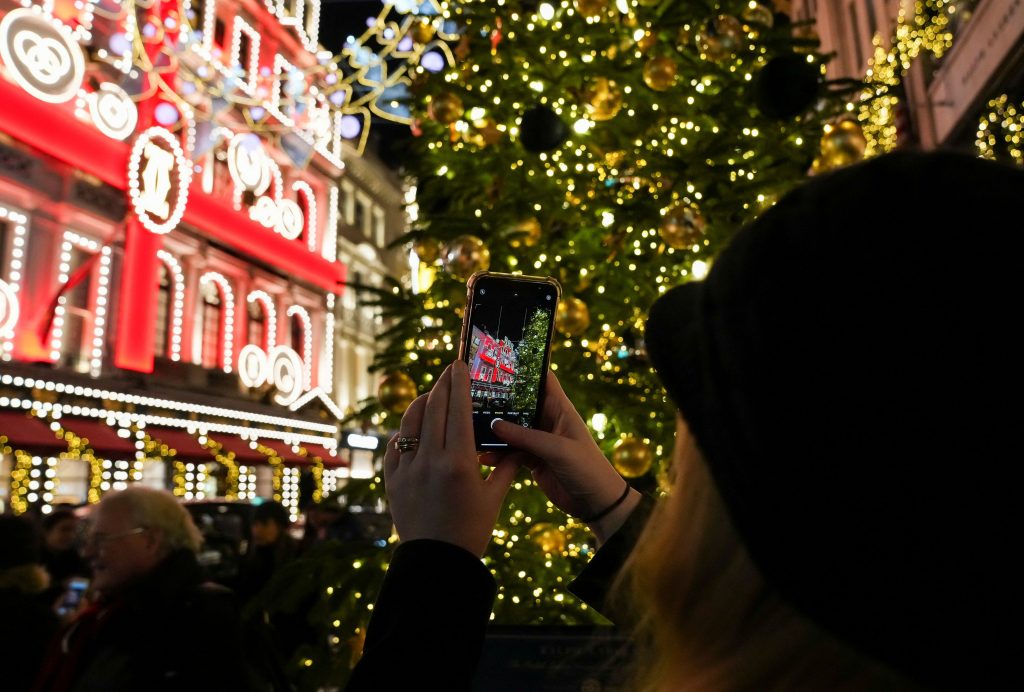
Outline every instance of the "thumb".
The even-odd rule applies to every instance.
[[[501,419],[496,419],[491,426],[494,433],[501,439],[514,448],[531,453],[545,462],[559,462],[567,453],[566,447],[567,440],[561,436],[535,429],[519,426]]]
[[[504,456],[492,470],[485,481],[491,492],[496,494],[499,498],[503,497],[514,480],[520,465],[515,460],[509,456]]]

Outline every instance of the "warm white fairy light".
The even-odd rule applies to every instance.
[[[161,234],[167,233],[177,226],[184,214],[187,201],[192,168],[174,134],[161,127],[152,127],[140,134],[133,145],[130,155],[128,173],[129,195],[135,211],[144,227],[154,233]]]
[[[331,185],[328,189],[328,210],[324,235],[321,251],[321,256],[329,261],[334,262],[337,258],[337,229],[339,221],[339,213],[340,193],[337,185]]]
[[[103,134],[115,140],[122,141],[128,138],[134,131],[138,122],[138,108],[124,90],[120,86],[106,81],[98,87],[96,91],[89,93],[87,97],[88,114],[91,121]]]
[[[104,338],[108,299],[108,292],[111,258],[111,248],[105,245],[100,251],[101,255],[99,261],[99,274],[95,300],[95,311],[93,323],[93,335],[90,356],[90,374],[97,377],[102,370],[104,347]]]
[[[286,315],[290,318],[298,317],[303,327],[303,338],[302,353],[304,390],[310,389],[312,385],[312,321],[307,310],[301,306],[297,305],[293,305],[288,308]]]
[[[180,264],[174,256],[165,250],[158,250],[157,256],[166,266],[172,282],[172,301],[170,355],[172,361],[179,361],[181,357],[182,338],[183,332],[184,290],[185,286],[184,277]]]
[[[252,95],[255,91],[259,75],[259,60],[261,36],[257,30],[251,26],[236,13],[233,18],[233,25],[229,66],[240,66],[245,72],[246,79],[241,83],[243,90]],[[242,64],[243,56],[241,56],[241,38],[244,33],[250,40],[248,64]]]
[[[299,500],[298,493],[300,472],[299,469],[292,467],[287,467],[283,469],[282,487],[282,498],[281,502],[289,511],[291,521],[296,521],[298,517],[298,506]]]
[[[343,411],[330,399],[322,388],[318,386],[311,389],[292,403],[289,407],[292,411],[297,411],[314,399],[318,399],[334,416],[340,420],[345,417]],[[333,449],[333,444],[328,446]]]
[[[224,371],[230,373],[232,369],[234,333],[234,297],[230,282],[221,274],[217,272],[210,271],[203,274],[200,278],[200,287],[212,281],[219,287],[224,308],[224,318],[221,326],[223,343],[222,366]]]
[[[85,59],[72,29],[48,14],[40,6],[10,10],[0,22],[0,54],[9,78],[37,99],[50,103],[63,103],[75,98],[85,73]]]
[[[298,180],[293,182],[292,189],[295,193],[305,199],[306,207],[305,221],[304,223],[307,233],[307,243],[308,249],[312,252],[316,252],[317,230],[317,215],[316,196],[311,186],[305,181]]]
[[[325,323],[324,330],[324,342],[321,357],[323,376],[320,380],[321,387],[328,393],[333,392],[333,381],[335,317],[334,313],[335,303],[335,297],[334,293],[328,293],[326,297]]]
[[[204,422],[200,424],[209,432],[220,432],[244,436],[256,435],[278,439],[296,437],[300,443],[305,441],[329,447],[336,444],[336,426],[323,423],[203,405],[82,386],[63,382],[3,374],[0,378],[1,385],[49,391],[97,401],[97,407],[93,407],[42,402],[32,398],[0,396],[0,407],[39,411],[51,415],[67,414],[94,418],[109,419],[112,414],[102,403],[107,402],[172,411],[175,416],[160,416],[119,411],[116,416],[123,420],[122,425],[154,425],[177,428],[197,427],[197,423],[184,414],[193,414],[207,418],[235,420],[250,423],[283,427],[305,431],[297,433],[247,427],[217,422]]]
[[[256,489],[256,475],[255,468],[247,465],[238,465],[238,500],[250,500],[255,497]]]
[[[294,65],[286,59],[281,54],[275,54],[274,63],[274,71],[275,83],[270,95],[269,110],[284,126],[291,127],[294,125],[294,120],[289,116],[284,113],[284,107],[282,103],[281,94],[282,85],[286,82],[288,76],[292,71],[296,69]]]
[[[205,483],[207,475],[207,469],[205,464],[184,463],[185,492],[184,497],[186,500],[205,499]]]
[[[265,347],[268,351],[276,345],[277,315],[273,298],[263,290],[258,289],[250,292],[247,297],[247,303],[259,302],[263,307],[265,317]],[[262,348],[264,344],[257,344]]]
[[[9,254],[6,258],[0,256],[0,261],[6,260],[7,289],[17,303],[20,289],[26,249],[26,240],[28,217],[24,214],[12,208],[0,205],[0,221],[7,221],[12,232]],[[4,360],[10,360],[13,347],[13,340],[7,335],[0,333],[0,356]]]
[[[327,495],[336,491],[339,478],[339,475],[336,469],[325,469],[322,473],[322,491],[323,495]]]
[[[176,104],[181,113],[186,135],[185,150],[190,158],[195,150],[196,140],[196,121],[194,109],[187,102],[180,101]]]
[[[205,50],[209,51],[213,49],[213,45],[215,32],[216,10],[217,3],[209,0],[202,6],[203,14],[199,27],[199,31],[201,34],[201,40],[198,45],[202,46]],[[195,11],[191,0],[183,0],[182,5],[182,17],[187,19],[189,13]]]
[[[268,379],[278,390],[274,397],[274,401],[282,406],[290,406],[298,399],[306,389],[304,385],[305,380],[303,362],[297,353],[288,346],[278,345],[268,353],[269,369]]]
[[[257,388],[266,383],[269,376],[269,363],[267,354],[261,346],[249,343],[242,347],[238,356],[238,375],[244,386],[251,388]]]
[[[300,0],[290,5],[284,0],[278,0],[276,13],[282,25],[295,28],[306,49],[315,52],[318,48],[318,40],[320,15],[321,9],[319,0]],[[307,16],[306,9],[307,5],[310,11]],[[294,12],[289,12],[290,8]]]

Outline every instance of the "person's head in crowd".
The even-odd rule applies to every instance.
[[[30,521],[23,517],[5,514],[0,516],[0,589],[9,589],[29,594],[41,593],[49,584],[49,577],[41,563],[40,554],[40,540],[37,529]]]
[[[155,570],[168,556],[177,551],[196,552],[201,544],[201,537],[188,512],[170,492],[140,486],[132,486],[125,490],[107,494],[97,506],[94,519],[84,546],[84,554],[93,569],[93,586],[107,597],[134,584]]]
[[[672,491],[651,518],[623,576],[638,611],[641,630],[655,655],[644,659],[646,690],[990,688],[1016,659],[1003,633],[1013,631],[1020,580],[1010,510],[1019,504],[1009,470],[1021,459],[1019,405],[1024,347],[1016,321],[1021,301],[1019,199],[1024,192],[1024,172],[956,154],[907,154],[885,157],[810,181],[738,234],[717,259],[706,279],[667,291],[651,309],[646,334],[648,354],[679,414]]]
[[[290,515],[288,509],[278,501],[267,501],[257,506],[253,513],[252,532],[253,543],[258,546],[266,546],[275,544],[282,535],[286,535],[291,523]]]
[[[79,521],[73,510],[66,508],[58,508],[43,516],[41,523],[43,530],[45,548],[54,553],[65,552],[74,548]]]

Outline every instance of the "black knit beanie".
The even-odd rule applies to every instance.
[[[796,190],[738,234],[718,258],[705,281],[685,284],[664,294],[651,309],[645,338],[650,357],[668,392],[690,426],[738,532],[767,581],[805,615],[865,653],[931,687],[959,689],[1000,689],[1015,686],[1020,623],[1019,510],[1018,467],[1021,457],[1024,342],[1020,325],[1024,252],[1024,171],[954,153],[899,153],[817,178]]]

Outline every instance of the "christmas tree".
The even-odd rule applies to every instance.
[[[544,373],[541,371],[546,350],[550,310],[536,309],[528,319],[528,323],[522,339],[516,350],[516,373],[512,388],[512,397],[513,407],[520,410],[531,410],[536,409],[538,386]]]
[[[838,120],[845,110],[841,99],[863,85],[825,83],[824,59],[808,26],[791,23],[783,5],[745,0],[568,0],[561,2],[506,1],[442,3],[439,16],[427,13],[409,23],[411,35],[449,58],[445,69],[414,68],[411,86],[415,136],[408,169],[417,188],[409,236],[415,256],[412,286],[394,285],[374,295],[390,324],[374,366],[385,373],[378,399],[364,412],[389,411],[386,426],[396,427],[403,408],[456,356],[467,280],[477,269],[554,276],[564,289],[556,315],[551,367],[622,475],[653,491],[673,441],[674,415],[646,359],[642,335],[647,309],[660,294],[677,283],[702,276],[723,242],[806,176],[820,155],[819,167],[849,162],[863,154],[863,138],[856,123]],[[563,588],[590,551],[584,530],[548,504],[527,479],[512,489],[489,559],[501,587],[494,617],[503,622],[580,622],[592,617]],[[517,355],[520,373],[540,366],[543,316],[535,314]]]
[[[855,123],[845,120],[843,99],[863,85],[825,83],[824,59],[808,26],[790,22],[784,2],[737,0],[499,0],[420,5],[391,24],[397,42],[411,36],[428,54],[447,57],[441,62],[424,59],[412,70],[410,106],[415,119],[407,169],[415,189],[410,234],[401,242],[412,247],[413,281],[365,291],[387,319],[374,368],[383,374],[377,398],[356,415],[395,430],[406,406],[456,357],[468,276],[479,270],[554,276],[564,289],[556,314],[551,367],[615,466],[632,484],[656,493],[673,440],[674,413],[646,359],[642,333],[647,309],[661,293],[681,282],[702,277],[721,245],[813,170],[854,160],[864,153],[864,137]],[[525,473],[509,494],[486,559],[499,584],[495,623],[589,623],[600,618],[565,590],[594,548],[585,527],[552,507]],[[367,584],[332,615],[337,641],[356,641],[373,597]],[[535,313],[517,354],[520,372],[539,370],[544,336],[534,328],[545,316]],[[386,566],[387,550],[359,557],[360,568],[379,577]]]

